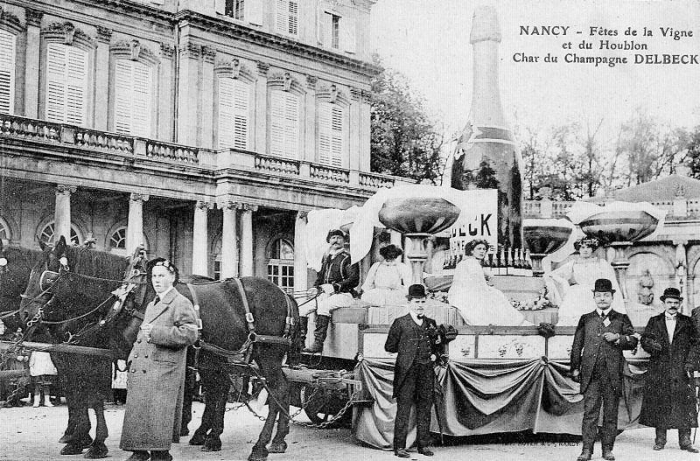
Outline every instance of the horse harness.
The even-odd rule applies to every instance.
[[[231,278],[230,280],[234,281],[240,294],[245,312],[246,327],[248,332],[247,338],[241,347],[235,351],[228,350],[204,341],[201,337],[202,324],[200,316],[200,307],[198,297],[193,284],[186,284],[191,294],[194,308],[200,333],[200,337],[195,345],[195,350],[194,369],[198,368],[199,351],[201,349],[226,358],[229,364],[250,367],[250,362],[252,355],[254,344],[276,344],[288,347],[292,346],[291,334],[294,323],[292,306],[288,296],[284,293],[287,306],[287,314],[285,322],[285,328],[282,336],[268,335],[263,335],[256,333],[255,320],[253,313],[251,312],[249,302],[243,284],[239,278]]]

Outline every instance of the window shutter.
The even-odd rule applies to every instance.
[[[87,82],[87,53],[79,49],[65,45],[50,43],[47,48],[47,83],[46,116],[47,120],[62,123],[69,123],[79,125],[85,125]]]
[[[286,93],[285,110],[285,148],[286,156],[292,158],[298,158],[299,132],[299,98],[292,94]]]
[[[226,0],[215,0],[215,12],[218,14],[224,15],[225,14]]]
[[[131,126],[131,105],[134,99],[130,82],[132,78],[131,65],[131,61],[124,59],[117,59],[115,66],[115,92],[114,115],[114,130],[118,133],[130,134]]]
[[[340,22],[340,31],[341,49],[348,52],[352,53],[356,53],[357,46],[356,43],[356,26],[354,18],[348,17],[343,17]]]
[[[342,167],[343,162],[344,126],[344,110],[336,105],[332,105],[331,112],[331,165],[338,168]]]
[[[233,84],[234,80],[231,78],[220,77],[218,80],[219,84],[218,107],[219,111],[218,116],[218,145],[219,149],[227,149],[234,146],[234,91]]]
[[[115,70],[115,87],[114,126],[115,132],[146,137],[151,137],[152,105],[153,101],[152,94],[152,68],[142,63],[125,59],[117,59]]]
[[[329,13],[321,10],[319,17],[318,30],[319,28],[319,44],[325,47],[330,47],[332,42],[332,15]]]
[[[295,36],[298,35],[298,20],[299,4],[297,0],[289,0],[289,14],[288,12],[289,20],[289,24],[288,33]]]
[[[276,90],[271,92],[271,114],[270,137],[270,154],[275,155],[284,156],[284,92]]]
[[[0,113],[7,114],[14,114],[15,79],[16,42],[16,35],[0,30]]]
[[[344,140],[344,109],[336,105],[324,102],[319,105],[318,120],[318,130],[319,136],[318,140],[319,162],[326,165],[339,168],[343,166]]]
[[[331,153],[331,135],[330,131],[331,109],[331,104],[323,102],[318,106],[318,130],[319,136],[318,141],[319,159],[319,163],[326,165],[330,165]]]
[[[245,20],[254,25],[263,25],[263,0],[246,0],[244,6],[244,20]]]
[[[249,85],[239,81],[234,81],[234,122],[233,126],[234,136],[234,147],[245,150],[248,149],[248,124],[249,104],[250,90]]]
[[[288,4],[287,0],[276,0],[276,20],[275,18],[276,26],[276,30],[283,33],[288,34]]]
[[[270,150],[271,154],[292,158],[298,158],[299,132],[299,99],[296,95],[281,91],[277,90],[271,92],[271,105]]]

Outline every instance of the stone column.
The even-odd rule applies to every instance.
[[[684,240],[674,241],[675,249],[675,256],[676,278],[678,286],[681,291],[683,298],[680,311],[686,315],[690,315],[692,308],[692,304],[690,309],[688,303],[689,294],[692,290],[692,286],[687,283],[688,279],[688,274],[686,248],[688,242]]]
[[[307,77],[307,91],[305,97],[305,121],[304,125],[305,133],[305,137],[304,148],[300,156],[300,160],[310,162],[316,162],[316,91],[317,77],[309,75]]]
[[[241,233],[240,256],[241,260],[240,265],[240,272],[241,276],[254,276],[254,252],[253,231],[252,216],[254,211],[257,211],[258,207],[257,205],[244,204],[241,216]]]
[[[109,65],[110,57],[110,43],[112,34],[112,30],[99,26],[97,28],[97,36],[98,46],[96,52],[95,81],[95,92],[94,101],[105,101],[101,104],[94,104],[94,129],[104,131],[111,131],[108,125],[110,107],[107,103],[109,93],[110,71]]]
[[[300,292],[308,289],[308,266],[305,249],[306,249],[306,235],[307,217],[308,213],[304,211],[298,211],[295,222],[294,243],[294,292]]]
[[[185,42],[180,50],[179,88],[178,89],[178,121],[176,139],[176,143],[192,146],[197,145],[197,135],[199,124],[198,104],[199,72],[199,59],[201,55],[201,46],[189,42]]]
[[[360,155],[360,170],[364,172],[371,172],[370,164],[371,128],[371,92],[363,90],[361,93],[360,108],[360,119],[358,123],[360,124],[360,143],[359,147]]]
[[[255,144],[251,149],[259,154],[267,154],[267,73],[269,69],[269,64],[262,62],[257,62],[258,73],[258,77],[255,84],[255,114],[254,118],[255,122]]]
[[[202,66],[202,78],[203,86],[201,94],[201,108],[200,112],[202,121],[198,138],[199,141],[197,145],[206,148],[212,148],[213,144],[213,126],[214,122],[213,118],[214,104],[214,64],[216,53],[215,49],[204,45],[202,48],[203,61]]]
[[[69,245],[71,242],[70,236],[71,232],[71,206],[70,202],[71,194],[76,192],[76,186],[61,185],[57,185],[55,192],[55,214],[54,218],[55,222],[54,227],[54,242],[57,242],[60,236],[64,236]]]
[[[25,9],[27,26],[26,35],[25,87],[24,95],[25,101],[25,116],[31,118],[39,118],[38,114],[39,96],[39,69],[41,52],[40,51],[40,29],[43,12],[27,8]]]
[[[132,255],[138,245],[143,244],[143,203],[149,200],[149,195],[134,193],[130,194],[127,230],[126,243],[127,254]]]
[[[192,268],[193,274],[202,275],[208,275],[208,210],[213,208],[213,204],[209,202],[197,201],[194,210],[193,235],[193,245]]]
[[[231,201],[226,201],[220,205],[223,211],[223,228],[222,237],[221,260],[221,279],[238,276],[238,256],[237,233],[237,215],[238,203]]]

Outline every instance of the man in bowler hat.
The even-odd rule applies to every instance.
[[[576,461],[587,461],[591,459],[596,436],[601,404],[603,408],[603,423],[601,436],[603,459],[610,461],[615,459],[612,451],[617,433],[618,407],[621,394],[624,361],[623,350],[636,348],[637,339],[634,335],[634,329],[627,315],[617,312],[611,308],[615,291],[609,279],[597,279],[594,285],[593,293],[596,309],[582,316],[577,325],[571,353],[571,375],[574,380],[580,382],[580,391],[584,396],[584,414],[582,424],[583,449]]]
[[[667,428],[678,428],[680,449],[693,453],[699,453],[698,449],[693,447],[691,439],[691,427],[697,427],[697,413],[693,381],[693,371],[697,368],[698,337],[691,318],[679,312],[680,305],[683,299],[679,290],[675,288],[667,288],[660,299],[664,304],[665,312],[650,318],[641,340],[641,347],[651,355],[648,370],[645,376],[645,384],[640,423],[647,426],[655,427],[655,442],[653,449],[657,451],[664,449],[667,439]]]
[[[385,351],[392,353],[398,352],[395,364],[393,387],[393,397],[397,399],[397,412],[395,420],[393,448],[396,456],[409,459],[410,455],[406,450],[406,442],[411,405],[416,404],[417,424],[417,448],[419,453],[425,456],[433,456],[433,452],[427,448],[429,441],[430,411],[432,405],[434,378],[434,362],[441,353],[442,345],[438,335],[436,322],[432,319],[424,316],[426,294],[424,286],[420,284],[414,284],[409,287],[407,298],[409,313],[396,319],[390,328],[385,345]]]

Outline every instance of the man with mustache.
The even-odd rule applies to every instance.
[[[640,423],[647,426],[655,427],[656,431],[654,450],[659,451],[664,449],[667,439],[667,428],[678,428],[680,449],[693,453],[700,452],[691,444],[691,427],[697,427],[697,415],[693,381],[693,371],[697,367],[698,345],[698,336],[690,317],[678,312],[683,299],[678,288],[667,288],[660,298],[664,304],[665,312],[650,319],[642,336],[641,345],[651,356],[648,371],[645,377],[645,384]]]
[[[342,307],[349,307],[353,301],[352,291],[359,285],[359,269],[357,264],[352,264],[349,253],[345,251],[346,234],[341,229],[334,229],[329,232],[326,239],[329,244],[329,249],[322,261],[322,267],[318,274],[313,291],[319,293],[315,302],[308,302],[299,307],[300,321],[300,333],[302,344],[305,343],[308,327],[308,315],[315,311],[317,315],[314,336],[314,342],[309,348],[305,348],[302,352],[313,353],[318,353],[322,351],[328,328],[332,311]]]

